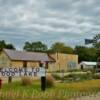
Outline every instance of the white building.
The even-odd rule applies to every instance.
[[[80,68],[83,69],[94,69],[96,67],[97,63],[96,62],[92,62],[82,61],[80,64]]]

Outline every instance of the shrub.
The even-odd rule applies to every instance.
[[[94,74],[93,77],[95,79],[100,79],[100,74]]]
[[[49,87],[53,87],[54,85],[54,79],[51,75],[47,75],[46,78],[46,86]]]
[[[70,82],[74,81],[78,81],[89,80],[93,79],[93,77],[92,73],[88,72],[89,73],[77,73],[79,74],[72,73],[68,75],[65,75],[64,78],[66,80],[69,82],[72,81]]]
[[[32,83],[32,79],[30,77],[24,76],[26,77],[22,77],[21,82],[22,85],[26,86],[27,85],[31,85]]]
[[[66,72],[79,72],[83,70],[80,69],[71,69]]]
[[[64,78],[74,78],[76,74],[67,74],[69,75],[65,75]]]
[[[61,77],[60,76],[56,74],[52,74],[53,78],[56,80],[61,80]]]

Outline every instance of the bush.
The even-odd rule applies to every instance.
[[[65,81],[71,82],[69,81],[74,82],[72,81],[76,82],[85,80],[89,80],[93,79],[93,77],[92,73],[88,72],[89,73],[77,73],[79,74],[72,73],[68,75],[65,75],[64,77]]]
[[[79,72],[83,70],[80,69],[71,69],[66,72]]]
[[[51,75],[47,75],[49,76],[46,76],[46,86],[49,87],[53,87],[54,85],[54,79]]]
[[[95,79],[100,79],[100,74],[94,74],[93,77]]]
[[[21,82],[22,85],[26,86],[27,85],[31,85],[32,83],[32,79],[31,78],[26,76],[27,77],[22,77]]]
[[[67,74],[69,75],[65,75],[64,78],[75,78],[76,74]]]
[[[61,80],[61,77],[60,76],[56,74],[52,74],[53,78],[56,80]]]

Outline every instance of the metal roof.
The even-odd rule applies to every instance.
[[[86,65],[97,65],[97,63],[95,62],[91,62],[83,61],[79,64],[81,65],[85,64]]]
[[[46,53],[34,52],[33,52],[19,51],[7,49],[4,49],[4,51],[11,60],[15,60],[24,61],[49,61],[47,62],[56,61],[54,59],[47,54]]]

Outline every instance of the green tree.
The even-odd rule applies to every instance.
[[[98,34],[94,36],[93,40],[94,40],[93,44],[95,48],[100,50],[100,34]]]
[[[47,50],[47,46],[41,42],[39,40],[38,42],[34,42],[30,43],[31,42],[26,42],[23,48],[25,51],[29,51],[40,52],[46,52]]]
[[[0,51],[4,50],[2,49],[6,47],[6,44],[4,40],[1,40],[0,43]]]
[[[0,43],[0,50],[1,52],[4,48],[9,49],[15,49],[15,48],[12,44],[8,44],[3,40],[1,40]]]
[[[28,42],[25,42],[25,44],[23,48],[25,51],[32,51],[32,43]]]
[[[62,51],[62,53],[73,54],[74,52],[73,48],[72,48],[69,46],[65,46],[65,47]]]
[[[93,46],[96,48],[97,52],[97,59],[100,58],[100,34],[96,34],[98,35],[95,35],[93,39],[94,41]]]
[[[52,43],[51,49],[50,47],[49,52],[53,53],[57,52],[64,53],[72,54],[73,53],[73,49],[70,47],[65,45],[65,44],[61,42],[57,42],[53,44]]]
[[[4,48],[9,49],[15,49],[15,47],[11,44],[6,44],[6,47]]]
[[[87,48],[89,47],[81,46],[76,46],[74,50],[75,54],[78,54],[79,58],[79,62],[84,61],[96,61],[96,49],[93,47]]]

